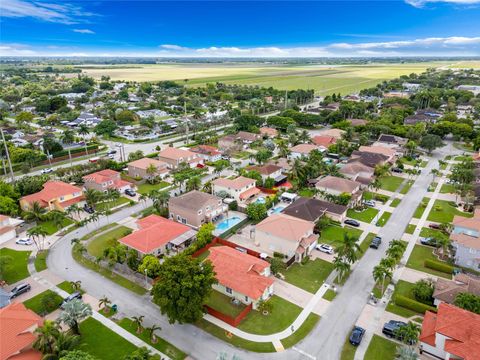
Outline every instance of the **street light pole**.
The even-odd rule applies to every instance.
[[[147,275],[147,269],[144,269],[145,277],[145,287],[148,288]]]

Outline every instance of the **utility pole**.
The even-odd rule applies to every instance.
[[[189,127],[187,115],[186,103],[186,99],[184,102],[184,113],[186,128],[186,145],[188,145],[189,141]]]
[[[11,180],[14,185],[15,182],[15,178],[10,158],[9,152],[4,135],[3,129],[1,128],[0,127],[0,131],[3,143],[5,148],[7,159],[9,166],[11,176]]]
[[[285,111],[287,109],[288,97],[288,90],[285,90],[285,98],[284,107]]]

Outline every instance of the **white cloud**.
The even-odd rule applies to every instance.
[[[170,50],[180,50],[189,49],[178,45],[166,44],[162,44],[164,45],[160,45],[160,48]]]
[[[86,34],[95,34],[95,32],[89,29],[73,29],[72,31],[77,33]]]
[[[405,0],[406,3],[415,7],[420,8],[421,8],[428,4],[437,3],[444,3],[456,5],[469,5],[480,4],[480,0]]]
[[[41,2],[30,2],[23,0],[0,0],[0,13],[2,17],[17,18],[22,18],[27,17],[49,22],[68,24],[73,24],[85,22],[87,17],[95,16],[96,14],[84,11],[81,7],[69,4],[60,4]]]

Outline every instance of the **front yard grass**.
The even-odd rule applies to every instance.
[[[331,225],[326,228],[322,230],[319,239],[319,243],[326,243],[336,247],[340,245],[344,238],[344,235],[347,234],[354,237],[358,238],[362,235],[362,230],[350,227],[343,227],[336,225]]]
[[[395,289],[391,299],[386,308],[386,310],[390,312],[406,318],[408,318],[412,316],[419,315],[419,313],[401,306],[396,305],[395,302],[396,296],[401,295],[409,298],[413,300],[416,300],[412,292],[412,290],[415,284],[403,280],[399,280],[395,286]]]
[[[315,191],[313,189],[307,188],[303,188],[298,191],[298,195],[304,197],[308,198],[312,198],[315,194]]]
[[[354,360],[357,347],[352,345],[349,340],[350,334],[347,337],[342,349],[340,360]]]
[[[107,225],[106,225],[95,230],[86,235],[79,239],[80,241],[84,241],[88,240],[101,233],[107,230],[115,227],[119,225],[116,223],[112,223]]]
[[[434,238],[439,239],[449,238],[449,236],[441,231],[440,230],[432,229],[427,227],[423,227],[421,230],[420,235],[422,237],[430,237]]]
[[[311,313],[300,327],[300,328],[291,335],[286,338],[282,339],[281,342],[285,349],[293,346],[302,340],[310,333],[317,323],[321,317],[316,314]]]
[[[410,189],[414,183],[414,181],[412,180],[408,180],[404,186],[402,188],[400,192],[402,194],[407,194]]]
[[[115,201],[109,201],[96,204],[95,207],[96,211],[104,211],[112,209],[116,207],[130,202],[130,200],[125,197],[118,197],[120,198],[113,200]]]
[[[333,269],[333,264],[327,261],[320,259],[315,259],[307,262],[306,264],[296,263],[290,266],[287,270],[283,272],[286,281],[311,293],[315,293],[320,287],[332,271]]]
[[[225,295],[215,290],[213,290],[210,295],[209,299],[207,300],[205,304],[214,309],[230,317],[234,318],[240,314],[244,310],[246,306],[242,304],[236,305],[232,303],[232,298]]]
[[[452,202],[437,199],[434,204],[427,218],[428,221],[432,221],[442,223],[448,223],[452,222],[454,216],[456,215],[466,217],[468,218],[473,217],[473,213],[467,213],[460,211],[454,206]]]
[[[401,203],[401,199],[397,198],[395,198],[390,204],[391,207],[396,207]]]
[[[164,188],[170,185],[170,183],[163,181],[162,181],[157,184],[153,184],[147,183],[141,184],[137,186],[137,192],[141,194],[148,195],[151,191],[155,190],[159,190]]]
[[[446,278],[451,279],[451,274],[449,274],[425,267],[424,264],[425,260],[430,259],[436,261],[440,261],[433,253],[433,247],[425,246],[416,244],[407,262],[406,266],[410,268],[430,274],[437,276]]]
[[[91,317],[80,323],[81,340],[78,348],[87,352],[98,359],[107,360],[115,360],[122,359],[136,350],[137,347],[95,319]]]
[[[47,269],[46,259],[48,255],[48,250],[44,250],[42,251],[38,251],[36,256],[35,258],[34,265],[37,272],[43,271],[43,270]]]
[[[440,191],[440,193],[455,193],[455,189],[454,185],[450,184],[448,184],[444,183],[441,188]]]
[[[25,307],[33,311],[37,314],[43,316],[48,314],[52,312],[57,309],[63,301],[63,298],[59,295],[51,290],[47,290],[23,302]],[[52,296],[52,301],[49,305],[45,304],[43,300],[45,296]]]
[[[365,354],[364,359],[373,360],[391,360],[395,359],[396,355],[396,350],[398,345],[394,342],[377,335],[373,335],[373,336]]]
[[[63,220],[60,228],[55,225],[51,220],[39,222],[37,225],[44,230],[47,234],[48,235],[52,235],[62,229],[68,226],[69,225],[73,224],[73,220],[67,217]]]
[[[118,325],[156,349],[160,351],[174,360],[181,360],[186,358],[187,354],[182,351],[167,341],[157,336],[157,343],[151,343],[149,333],[144,330],[140,335],[135,331],[137,330],[136,326],[132,320],[128,318],[124,318],[118,322]]]
[[[5,280],[8,284],[12,284],[26,278],[30,276],[27,266],[29,257],[31,252],[29,251],[18,251],[7,248],[2,248],[0,251],[0,257],[4,258],[6,262],[2,261],[2,265],[0,269],[0,279]]]
[[[376,225],[382,227],[387,223],[390,218],[392,214],[393,213],[388,212],[384,212],[380,218],[377,222]]]
[[[368,207],[362,211],[357,211],[353,209],[348,209],[347,213],[347,217],[361,221],[366,223],[370,223],[375,217],[378,213],[380,211],[376,209],[371,207]]]
[[[405,233],[409,234],[413,234],[417,226],[413,224],[408,224],[405,230]]]
[[[117,240],[127,235],[132,232],[132,229],[124,226],[119,226],[119,227],[109,231],[95,238],[87,245],[87,252],[93,256],[98,257],[103,255],[104,250],[117,244]]]
[[[380,188],[388,191],[395,192],[399,187],[404,180],[403,178],[391,175],[390,176],[386,176],[379,179],[380,183]]]
[[[331,289],[328,289],[325,293],[322,298],[326,300],[331,301],[336,297],[337,293]]]
[[[413,218],[418,218],[419,220],[422,216],[425,210],[428,205],[430,199],[426,197],[424,197],[421,202],[418,206],[414,213]]]
[[[239,329],[249,333],[263,335],[273,334],[284,330],[296,319],[302,310],[302,308],[278,296],[274,295],[267,301],[272,304],[272,311],[266,316],[258,311],[254,310],[251,311],[238,326]]]
[[[56,285],[59,288],[70,294],[75,293],[73,292],[80,291],[82,294],[86,292],[80,288],[79,290],[78,290],[73,287],[71,282],[67,281],[64,281]]]
[[[390,198],[386,195],[381,194],[367,191],[363,193],[363,197],[361,197],[365,200],[370,200],[379,201],[383,203],[387,202],[389,199]]]

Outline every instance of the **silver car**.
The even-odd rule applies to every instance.
[[[31,245],[33,244],[33,240],[29,238],[21,238],[16,240],[16,244],[21,245]]]

